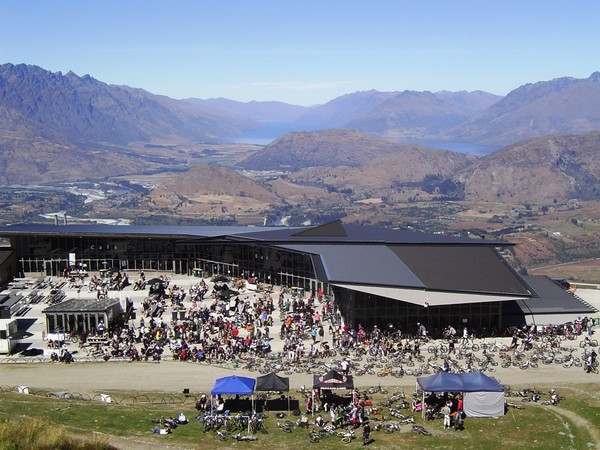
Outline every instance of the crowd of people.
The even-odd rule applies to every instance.
[[[243,294],[236,291],[228,291],[229,287],[226,282],[215,282],[210,293],[208,284],[203,279],[191,285],[187,291],[183,287],[169,284],[169,280],[159,279],[152,283],[148,283],[148,295],[143,302],[140,318],[116,325],[98,334],[106,334],[108,345],[96,344],[93,351],[108,360],[112,357],[127,357],[133,360],[160,360],[166,351],[178,361],[205,361],[211,363],[267,354],[271,351],[272,330],[276,308],[271,292],[249,291]],[[284,317],[280,333],[284,341],[284,348],[292,361],[306,354],[305,341],[308,336],[314,348],[317,335],[323,340],[323,323],[327,323],[330,329],[338,327],[339,315],[330,302],[317,300],[313,297],[307,298],[297,294],[287,296],[280,293],[277,306]],[[223,295],[226,291],[234,294]]]
[[[276,293],[266,290],[244,289],[249,280],[231,280],[226,277],[219,277],[209,282],[203,278],[190,285],[188,289],[170,283],[170,279],[165,276],[147,280],[144,273],[140,271],[138,280],[133,283],[134,289],[147,290],[138,319],[115,324],[97,333],[108,338],[102,343],[93,345],[91,351],[94,355],[101,355],[106,360],[116,357],[125,357],[131,360],[161,360],[166,353],[176,360],[214,363],[241,360],[271,353],[275,322],[281,322],[278,333],[282,343],[284,357],[292,364],[306,358],[326,358],[335,354],[346,356],[368,353],[373,356],[420,356],[422,344],[430,338],[424,325],[417,322],[415,331],[416,339],[401,339],[400,332],[391,325],[381,328],[375,325],[367,329],[360,324],[355,328],[343,322],[334,302],[324,296],[322,291],[307,294],[304,290],[282,288]],[[514,329],[512,346],[519,340],[527,346],[541,334],[591,335],[594,321],[585,317],[577,321],[556,327]],[[118,271],[103,278],[93,276],[88,283],[99,297],[107,295],[110,286],[130,286],[128,273]],[[455,352],[455,346],[469,341],[472,337],[466,327],[459,332],[449,324],[443,331],[443,337],[447,340],[450,355]],[[585,355],[588,369],[596,363],[596,353],[592,351]],[[345,358],[342,362],[342,370],[346,375],[350,368]],[[449,371],[450,367],[444,366],[443,370]]]

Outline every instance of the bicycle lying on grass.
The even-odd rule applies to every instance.
[[[231,437],[237,441],[255,441],[259,439],[255,436],[247,435],[241,435],[240,433],[236,433]]]
[[[524,407],[523,405],[514,403],[507,402],[506,401],[505,406],[508,407],[516,409],[521,409],[519,410],[525,409],[525,405]]]
[[[322,437],[320,433],[318,431],[314,430],[310,430],[308,433],[308,437],[311,443],[317,443],[321,441]]]
[[[227,441],[229,436],[227,431],[217,430],[216,433],[217,439],[220,441]]]
[[[291,433],[293,424],[291,421],[287,420],[282,420],[284,421],[277,421],[277,427],[283,431],[284,432]]]
[[[341,437],[341,442],[344,443],[350,443],[354,438],[355,440],[356,436],[354,430],[351,430],[347,432],[338,432],[338,437]]]
[[[431,436],[433,434],[430,432],[422,426],[420,425],[413,424],[412,429],[412,431],[417,432],[423,435],[427,436]]]

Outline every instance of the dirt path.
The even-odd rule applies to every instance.
[[[0,364],[0,385],[12,387],[17,386],[27,386],[34,390],[64,391],[86,393],[92,396],[99,393],[119,391],[160,392],[180,394],[184,388],[189,388],[192,395],[210,391],[216,379],[225,376],[236,375],[256,378],[261,373],[226,369],[212,366],[172,361],[165,361],[158,363],[125,363],[117,362],[77,363],[66,365],[61,363],[13,364]],[[514,367],[505,369],[498,367],[498,371],[490,374],[503,384],[510,386],[521,386],[525,383],[532,385],[553,385],[558,388],[563,384],[591,383],[600,381],[600,377],[595,374],[588,374],[581,370],[564,368],[560,365],[550,365],[524,371]],[[399,378],[369,375],[354,378],[356,387],[382,386],[401,386],[413,390],[416,384],[416,379],[413,375]],[[310,388],[314,377],[310,374],[293,374],[289,376],[292,393],[302,386]]]
[[[583,428],[592,436],[592,442],[588,443],[588,448],[593,448],[600,449],[600,433],[596,427],[588,421],[574,412],[561,408],[558,406],[550,406],[536,405],[543,408],[553,414],[560,416],[561,420],[565,418],[578,428]],[[567,424],[566,429],[570,428]],[[574,446],[575,442],[573,442]]]

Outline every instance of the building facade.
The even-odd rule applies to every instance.
[[[18,225],[0,229],[0,236],[9,239],[16,258],[18,273],[57,276],[66,268],[95,272],[116,268],[122,271],[152,271],[191,275],[199,270],[206,276],[219,274],[237,278],[254,278],[266,283],[301,288],[308,297],[321,289],[333,298],[344,322],[354,327],[391,326],[405,334],[416,334],[417,323],[423,323],[435,336],[447,325],[490,333],[498,332],[508,325],[520,325],[526,323],[526,302],[539,297],[531,285],[503,259],[500,250],[511,247],[510,243],[418,233],[347,224],[336,221],[322,226],[293,228],[271,227],[175,227],[84,225]]]

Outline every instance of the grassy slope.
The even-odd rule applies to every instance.
[[[600,427],[600,401],[595,384],[560,387],[560,392],[568,398],[560,404],[560,408],[537,406],[529,406],[522,410],[509,409],[506,417],[495,419],[467,419],[465,431],[444,430],[440,421],[423,423],[419,416],[416,423],[422,423],[434,434],[430,438],[410,431],[410,427],[406,427],[407,432],[390,434],[375,432],[371,435],[375,440],[369,448],[393,448],[399,445],[405,448],[463,449],[467,447],[486,449],[527,448],[565,448],[584,449],[599,445],[597,431]],[[0,418],[11,418],[9,422],[13,422],[18,417],[40,418],[49,424],[49,428],[56,429],[55,424],[67,427],[68,431],[79,437],[92,437],[94,432],[106,435],[126,437],[140,443],[168,445],[172,448],[203,448],[230,447],[235,441],[219,442],[212,433],[203,433],[200,423],[194,420],[187,425],[178,427],[172,435],[160,436],[150,433],[151,419],[178,415],[181,410],[189,417],[194,417],[193,401],[184,405],[170,404],[161,404],[161,400],[155,400],[151,403],[119,404],[105,404],[93,401],[51,399],[33,395],[27,396],[11,393],[1,393]],[[235,444],[250,448],[271,448],[290,449],[309,444],[306,433],[296,428],[291,435],[280,432],[275,425],[276,419],[271,415],[266,424],[270,431],[268,435],[258,434],[258,441]],[[322,449],[333,449],[345,446],[336,438],[328,438],[316,446]],[[122,441],[109,438],[107,442],[128,448]],[[358,447],[362,443],[357,439],[346,447]],[[4,433],[0,431],[0,448],[10,448],[1,440]],[[100,442],[96,448],[105,448],[106,442]]]

